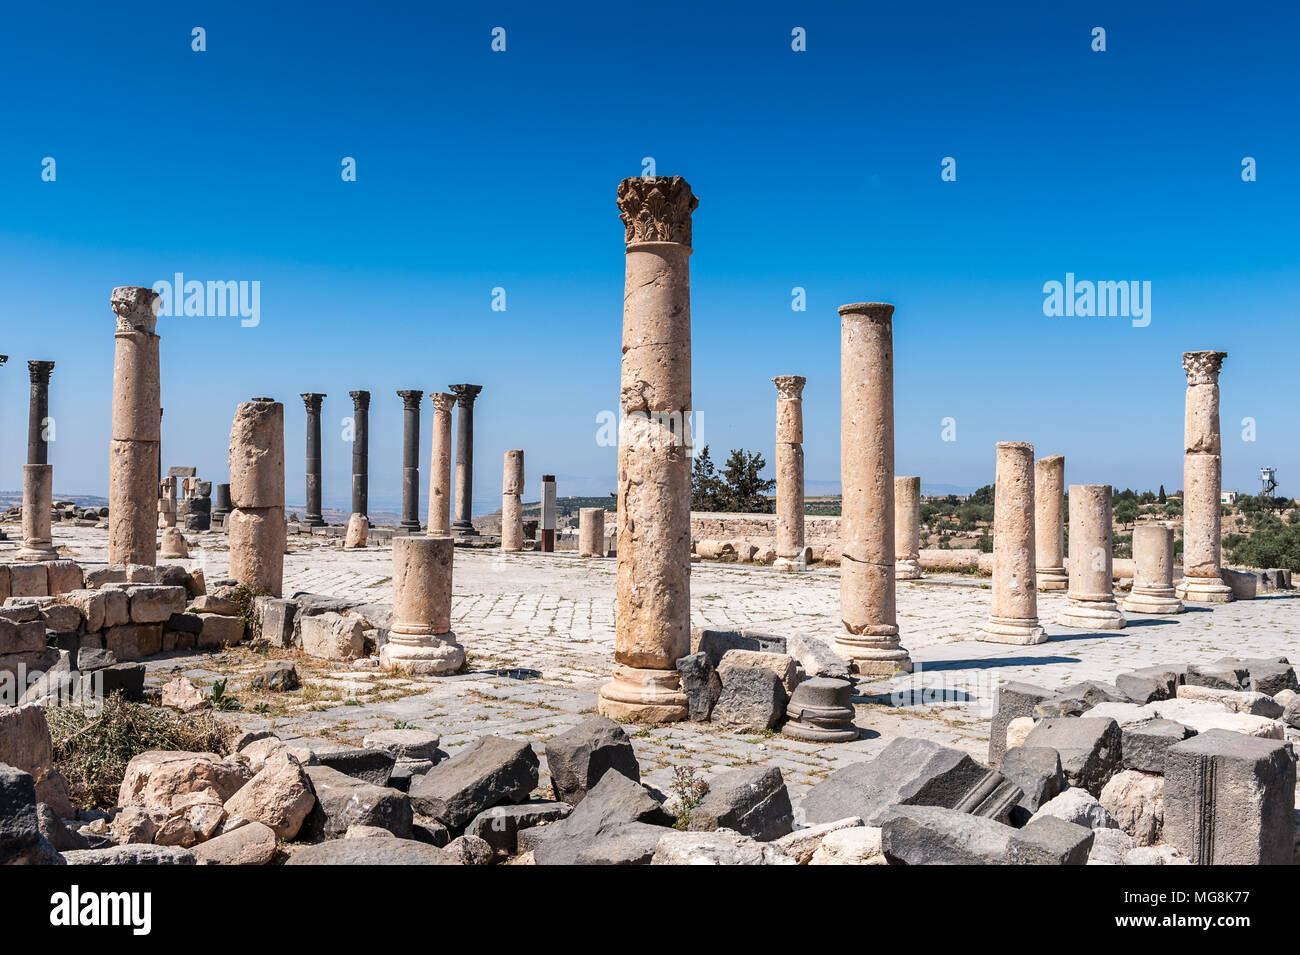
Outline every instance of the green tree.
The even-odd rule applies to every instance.
[[[1133,500],[1125,499],[1116,505],[1114,509],[1114,519],[1124,527],[1129,527],[1137,520],[1138,514],[1138,506]]]
[[[731,450],[722,474],[722,479],[725,485],[722,494],[723,510],[746,513],[766,513],[774,510],[774,500],[767,494],[775,488],[775,479],[763,479],[760,475],[767,463],[760,452],[747,452],[743,448]]]
[[[718,475],[710,457],[709,446],[707,445],[694,455],[691,490],[692,495],[691,508],[697,511],[723,511],[723,496],[725,489],[723,482]]]
[[[1167,497],[1164,485],[1162,483],[1159,488],[1157,499],[1158,503],[1162,505],[1167,504]]]

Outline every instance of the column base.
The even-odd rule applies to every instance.
[[[895,562],[895,580],[909,580],[922,578],[923,574],[919,560],[912,558],[900,559]]]
[[[1103,602],[1076,602],[1072,599],[1070,604],[1056,621],[1058,625],[1074,629],[1093,630],[1120,630],[1125,628],[1127,622],[1115,601]]]
[[[21,548],[14,556],[14,560],[28,562],[40,562],[58,560],[59,556],[50,541],[36,541],[24,541]]]
[[[450,536],[454,538],[471,537],[476,537],[481,535],[469,521],[455,521],[450,528]]]
[[[413,533],[418,533],[421,529],[421,523],[417,520],[408,521],[404,520],[399,523],[399,526]]]
[[[304,526],[311,527],[321,527],[326,526],[326,522],[321,515],[314,515],[308,514],[302,522]],[[214,511],[211,516],[214,518],[226,516],[220,512]]]
[[[188,546],[183,534],[174,526],[165,529],[161,537],[159,556],[163,558],[176,559],[189,557]]]
[[[807,565],[802,554],[795,557],[779,557],[774,561],[772,566],[774,570],[787,573],[799,573],[807,571]]]
[[[455,634],[450,632],[438,635],[412,635],[390,632],[388,641],[380,651],[380,663],[383,668],[399,670],[412,675],[444,675],[457,672],[465,663],[465,655],[462,647],[457,643]]]
[[[365,515],[354,512],[349,519],[345,533],[344,544],[344,549],[355,549],[364,548],[368,542],[369,521]]]
[[[612,679],[600,688],[597,712],[610,719],[644,723],[666,723],[684,721],[688,716],[687,698],[680,685],[680,674],[676,669],[670,670],[644,669],[621,665],[616,665]]]
[[[1058,591],[1067,590],[1069,581],[1068,573],[1063,566],[1056,568],[1041,568],[1036,571],[1037,588],[1041,591]]]
[[[1034,645],[1046,642],[1048,637],[1044,629],[1039,624],[1037,618],[1022,619],[991,616],[989,620],[978,630],[975,639],[981,642],[990,642],[1015,645]]]
[[[852,688],[848,681],[830,678],[813,678],[800,683],[796,688],[787,708],[788,719],[781,730],[783,736],[813,742],[847,742],[856,740],[859,736],[858,728],[853,724],[854,710],[851,700]]]
[[[1176,595],[1174,589],[1171,587],[1166,589],[1154,590],[1139,590],[1135,588],[1122,602],[1122,606],[1125,611],[1150,615],[1174,615],[1183,613],[1186,609]]]
[[[1201,577],[1185,576],[1178,584],[1175,589],[1176,596],[1182,600],[1193,602],[1220,603],[1232,602],[1234,598],[1231,588],[1219,577]]]
[[[838,654],[848,660],[852,671],[864,676],[890,677],[898,673],[911,673],[913,668],[909,652],[902,647],[895,627],[894,632],[875,635],[867,634],[862,635],[843,632],[836,635],[833,648]]]

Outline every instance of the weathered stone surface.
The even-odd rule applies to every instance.
[[[217,614],[204,613],[197,615],[201,621],[201,628],[197,640],[197,648],[202,649],[216,649],[239,644],[245,637],[245,627],[241,618]]]
[[[701,722],[709,720],[712,709],[722,691],[722,683],[714,666],[705,652],[697,652],[679,658],[676,663],[680,676],[682,689],[687,698],[688,718],[692,721]]]
[[[43,802],[38,802],[36,807],[38,827],[41,833],[55,850],[59,852],[92,848],[91,840],[82,834],[67,827],[60,819],[60,814]],[[4,851],[0,850],[0,856]]]
[[[297,611],[297,605],[294,601],[266,596],[259,596],[254,598],[253,604],[255,637],[269,641],[272,646],[282,648],[290,646],[293,640],[294,618]]]
[[[1077,787],[1068,789],[1047,802],[1035,813],[1034,818],[1050,816],[1092,829],[1117,827],[1118,823],[1101,804],[1098,799],[1083,789]]]
[[[72,851],[63,854],[68,865],[196,865],[196,857],[192,851],[181,847],[140,844],[136,843],[108,848]]]
[[[447,854],[463,865],[489,865],[493,860],[495,853],[491,846],[484,840],[476,836],[465,834],[450,841],[442,850]]]
[[[31,774],[7,764],[0,763],[0,865],[61,864],[60,856],[40,830],[35,784]]]
[[[775,728],[784,716],[788,697],[780,678],[768,668],[760,667],[734,666],[727,671],[721,692],[710,716],[712,722],[725,726],[746,728],[759,731]]]
[[[1094,841],[1094,834],[1091,829],[1050,816],[1046,816],[1029,821],[1023,828],[1013,832],[1008,842],[1008,860],[1011,864],[1024,865],[1084,865],[1088,861],[1089,853]]]
[[[311,780],[298,759],[282,747],[271,755],[255,776],[224,802],[225,811],[231,816],[238,816],[267,825],[280,840],[287,841],[295,839],[315,802],[315,796]]]
[[[532,801],[514,805],[499,805],[483,811],[466,826],[466,834],[475,836],[487,842],[497,853],[512,854],[516,851],[518,833],[522,830],[557,822],[567,817],[572,811],[573,807],[567,803],[556,801]]]
[[[1186,673],[1186,684],[1190,686],[1201,686],[1232,690],[1240,690],[1245,688],[1249,679],[1249,669],[1238,661],[1229,659],[1207,664],[1193,664],[1188,666]]]
[[[1136,770],[1141,772],[1164,774],[1165,751],[1172,745],[1197,734],[1195,729],[1175,721],[1163,719],[1152,719],[1122,727],[1122,763],[1125,769]]]
[[[883,853],[882,828],[858,826],[839,829],[826,835],[807,864],[812,865],[888,865],[889,861]]]
[[[32,776],[34,785],[39,785],[52,773],[53,765],[51,737],[44,711],[41,707],[32,705],[17,706],[0,706],[0,762]]]
[[[650,864],[655,865],[794,865],[795,861],[774,846],[757,841],[742,834],[730,831],[684,832],[665,830],[659,839]]]
[[[14,622],[5,618],[0,618],[0,655],[41,653],[45,646],[45,626],[38,620],[27,622]]]
[[[1017,786],[1023,794],[1012,814],[1012,822],[1022,825],[1044,804],[1058,795],[1065,789],[1066,784],[1058,753],[1053,749],[1045,747],[1014,747],[1005,753],[998,771],[1008,780]]]
[[[191,713],[204,708],[208,705],[209,700],[197,686],[185,676],[179,675],[171,681],[162,686],[160,702],[162,706],[176,709],[183,713]]]
[[[351,661],[360,658],[364,653],[364,626],[361,620],[331,611],[302,617],[299,625],[303,651],[311,656],[330,660]]]
[[[539,760],[527,742],[488,735],[458,750],[451,758],[435,766],[424,776],[413,781],[410,788],[411,801],[416,811],[434,818],[453,829],[463,826],[484,810],[503,803],[520,803],[528,799],[539,779]]]
[[[1115,686],[1131,701],[1138,704],[1145,704],[1153,701],[1168,699],[1175,696],[1178,688],[1178,674],[1176,670],[1160,667],[1149,667],[1116,675]]]
[[[689,829],[693,831],[731,830],[761,842],[768,842],[790,833],[793,828],[793,812],[786,786],[779,767],[770,766],[745,768],[722,773],[709,780],[709,789],[703,800],[690,813]]]
[[[362,839],[345,839],[341,838],[308,847],[294,853],[287,865],[404,865],[461,865],[459,861],[442,850],[427,844],[403,838],[387,839],[372,838]]]
[[[998,687],[995,700],[994,712],[990,729],[989,764],[996,769],[1006,748],[1006,729],[1011,720],[1021,717],[1033,717],[1035,705],[1058,695],[1053,691],[1021,682],[1008,682]]]
[[[1142,708],[1142,716],[1173,720],[1189,726],[1201,733],[1214,729],[1220,729],[1266,739],[1283,739],[1285,735],[1283,723],[1277,720],[1240,713],[1229,712],[1220,703],[1178,698],[1172,700],[1158,701]]]
[[[787,694],[793,691],[798,682],[797,668],[794,659],[787,654],[781,654],[762,651],[740,650],[728,650],[716,668],[725,688],[729,670],[738,667],[757,667],[767,669],[774,673],[781,682]]]
[[[1094,842],[1089,852],[1087,865],[1120,865],[1124,864],[1126,854],[1135,847],[1131,836],[1117,828],[1093,828]]]
[[[49,595],[58,596],[81,589],[85,586],[83,572],[79,564],[72,560],[52,560],[45,563],[47,578],[47,587]]]
[[[127,765],[118,796],[118,806],[170,807],[175,797],[206,790],[214,792],[223,803],[248,782],[252,774],[245,762],[233,757],[222,758],[212,753],[197,753],[151,750],[134,757]]]
[[[1123,770],[1112,777],[1103,789],[1099,797],[1099,802],[1115,819],[1121,829],[1133,837],[1138,846],[1147,846],[1159,841],[1163,825],[1164,809],[1164,781],[1161,776],[1130,770]]]
[[[1284,713],[1284,708],[1269,696],[1253,691],[1233,690],[1195,685],[1178,686],[1177,698],[1217,703],[1229,712],[1244,713],[1269,719],[1280,719]]]
[[[800,806],[803,820],[810,824],[826,823],[853,816],[861,818],[867,826],[880,825],[890,807],[896,805],[924,805],[941,806],[998,818],[1006,816],[1023,794],[998,773],[983,766],[961,751],[923,739],[900,738],[893,741],[873,760],[847,765],[813,787],[805,796]]]
[[[150,584],[131,584],[126,586],[129,603],[130,620],[134,623],[161,623],[167,621],[170,615],[184,611],[187,595],[184,588]]]
[[[576,806],[589,790],[610,770],[619,772],[636,783],[640,780],[640,771],[631,743],[622,727],[606,717],[595,716],[546,742],[545,751],[555,799]]]
[[[105,629],[103,635],[105,648],[115,653],[118,659],[128,663],[161,653],[162,641],[162,624],[140,624],[132,623]]]
[[[862,821],[854,816],[844,819],[795,830],[773,841],[773,846],[782,852],[794,858],[797,864],[804,865],[808,864],[828,834],[843,829],[862,827]],[[879,837],[877,832],[876,836],[877,842]]]
[[[619,852],[630,851],[630,857],[648,860],[658,842],[647,831],[671,824],[673,818],[645,787],[614,771],[604,776],[567,818],[544,827],[525,830],[518,835],[520,851],[532,851],[538,865],[558,865],[579,863],[602,853],[598,845],[611,839],[621,846]],[[620,828],[626,830],[617,837],[613,834]],[[632,824],[645,826],[627,831]]]
[[[287,692],[300,688],[300,679],[295,666],[285,661],[274,661],[267,664],[252,677],[251,686],[255,688],[278,692]]]
[[[1197,864],[1290,864],[1294,858],[1296,757],[1286,742],[1255,738],[1220,730],[1210,730],[1168,748],[1165,760],[1165,840]]]
[[[396,760],[392,753],[385,750],[328,743],[312,745],[313,764],[323,765],[377,786],[387,786]]]
[[[942,807],[915,805],[894,805],[884,813],[881,826],[883,852],[891,864],[919,865],[928,864],[1008,864],[1010,838],[1018,831],[993,820]]]
[[[809,635],[797,633],[789,637],[787,643],[787,652],[797,663],[807,677],[812,678],[820,677],[847,680],[851,678],[848,662],[836,652],[828,642]]]
[[[380,750],[390,753],[396,760],[427,760],[434,762],[438,759],[440,736],[430,731],[412,728],[378,730],[367,733],[363,739],[363,746],[369,749]]]
[[[1084,717],[1079,718],[1054,718],[1040,721],[1026,739],[1025,746],[1044,746],[1055,749],[1060,756],[1062,768],[1070,785],[1084,788],[1095,796],[1120,766],[1122,733],[1115,719]]]
[[[1284,690],[1297,691],[1300,687],[1294,668],[1286,660],[1246,659],[1241,662],[1247,666],[1249,673],[1248,686],[1249,690],[1271,696],[1275,696]]]
[[[352,825],[377,826],[389,830],[401,840],[410,836],[412,825],[412,805],[407,795],[391,788],[375,786],[325,766],[305,766],[305,770],[311,782],[316,800],[302,827],[302,836],[311,841],[340,839]]]
[[[260,822],[252,822],[236,829],[194,846],[192,850],[197,865],[222,865],[249,866],[270,864],[275,856],[277,845],[276,832]]]

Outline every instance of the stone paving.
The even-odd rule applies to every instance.
[[[1039,614],[1051,638],[1044,644],[1022,647],[978,642],[973,639],[989,611],[988,579],[944,575],[898,584],[898,626],[919,672],[859,686],[856,723],[866,732],[858,742],[827,746],[694,724],[627,728],[650,782],[666,789],[674,766],[689,765],[704,773],[751,762],[778,764],[796,794],[838,767],[873,754],[900,734],[930,738],[985,758],[991,702],[996,684],[1012,679],[1053,687],[1088,679],[1111,681],[1119,671],[1161,663],[1199,662],[1225,655],[1300,657],[1300,596],[1274,595],[1223,605],[1193,605],[1179,618],[1132,617],[1125,631],[1101,634],[1068,630],[1052,623],[1067,603],[1062,593],[1039,594]],[[400,722],[439,731],[446,751],[489,732],[543,741],[594,713],[597,692],[612,668],[615,560],[580,558],[571,553],[503,555],[494,549],[456,549],[452,625],[469,657],[468,672],[453,677],[411,678],[295,657],[307,689],[285,697],[271,713],[248,709],[233,717],[250,728],[272,728],[283,737],[323,737],[359,743],[367,731]],[[829,567],[794,576],[759,567],[696,562],[692,576],[692,623],[699,627],[760,629],[774,633],[810,632],[831,639],[838,625],[838,571]],[[291,537],[285,561],[285,594],[304,591],[391,603],[391,548],[346,552],[328,539]],[[231,675],[228,691],[247,700],[245,680],[267,657],[240,648],[214,656],[176,656],[149,661],[152,681],[183,671],[202,684]],[[63,555],[90,564],[106,561],[106,533],[95,528],[54,526],[54,542]],[[224,534],[189,534],[192,555],[211,580],[225,575]],[[0,560],[9,559],[10,543],[0,544]]]

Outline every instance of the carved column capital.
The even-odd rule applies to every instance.
[[[395,393],[403,400],[404,410],[411,410],[418,411],[422,399],[424,394],[421,390],[400,390]]]
[[[154,334],[161,300],[160,294],[150,288],[136,287],[118,287],[113,290],[111,297],[111,306],[117,318],[117,331],[121,332],[142,331]]]
[[[455,404],[456,400],[456,395],[447,393],[430,393],[429,397],[433,403],[435,412],[450,413]]]
[[[801,399],[803,390],[806,384],[806,377],[794,375],[784,375],[771,378],[777,389],[781,399]]]
[[[55,361],[28,361],[30,380],[32,384],[48,385],[50,380],[51,374],[55,366]]]
[[[688,182],[679,176],[648,178],[636,177],[623,180],[618,186],[617,201],[621,219],[625,226],[625,244],[629,246],[642,242],[674,242],[690,247],[692,239],[692,213],[698,206],[698,198],[694,195]]]
[[[1227,352],[1211,351],[1185,352],[1182,359],[1183,366],[1187,376],[1188,385],[1216,384],[1224,360],[1227,356]]]
[[[469,384],[454,384],[449,386],[450,391],[455,395],[459,406],[463,408],[468,408],[472,407],[476,398],[483,388],[483,385]]]
[[[369,391],[353,391],[349,392],[354,404],[354,410],[359,411],[364,410],[368,410],[371,396]]]
[[[321,410],[323,398],[328,395],[321,393],[304,393],[299,396],[303,399],[306,411],[310,414],[319,414]]]

